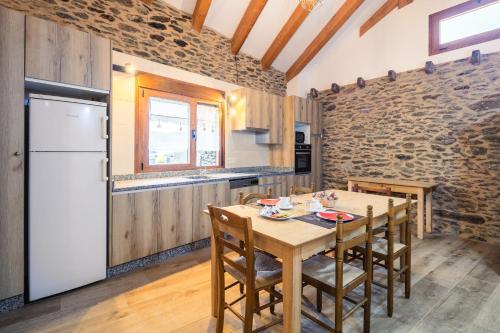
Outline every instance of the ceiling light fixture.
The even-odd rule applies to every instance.
[[[324,0],[299,0],[302,7],[306,10],[310,12],[315,8],[321,5],[323,1]]]

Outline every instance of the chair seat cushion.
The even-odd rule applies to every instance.
[[[372,251],[383,255],[387,255],[388,253],[388,242],[385,238],[379,237],[373,237]],[[394,253],[396,253],[406,248],[406,245],[398,242],[394,242]],[[359,246],[363,249],[365,247],[365,243]]]
[[[254,264],[256,273],[255,280],[255,288],[258,289],[274,285],[281,282],[282,276],[282,266],[280,262],[267,253],[260,251],[254,251],[255,262]],[[225,271],[235,278],[238,282],[246,283],[246,276],[240,271],[229,265],[225,264]],[[235,260],[235,263],[245,268],[246,266],[246,258],[242,256]]]
[[[313,279],[321,282],[332,287],[336,287],[335,283],[336,273],[336,265],[335,258],[322,255],[316,255],[305,261],[302,266],[303,274],[306,278]],[[343,287],[346,286],[357,278],[366,273],[363,270],[348,264],[343,263]]]

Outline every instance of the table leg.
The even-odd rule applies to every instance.
[[[424,238],[424,192],[423,188],[418,188],[417,191],[417,236],[420,240]]]
[[[432,233],[432,191],[428,191],[426,194],[426,204],[425,202],[426,208],[426,232],[428,233]]]
[[[302,285],[302,262],[300,253],[300,249],[294,249],[290,248],[283,251],[283,322],[284,332],[293,333],[299,333],[301,330],[301,307]]]
[[[217,272],[216,255],[215,244],[214,239],[212,234],[211,239],[211,309],[212,315],[213,317],[217,317],[218,309],[218,285]]]

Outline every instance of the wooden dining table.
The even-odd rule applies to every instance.
[[[260,208],[255,205],[235,205],[223,208],[233,213],[251,218],[254,235],[254,244],[258,248],[272,254],[282,260],[283,270],[282,274],[283,278],[282,292],[283,296],[283,320],[284,332],[291,333],[300,332],[301,324],[302,261],[320,252],[334,247],[336,228],[327,228],[298,220],[293,218],[285,221],[274,221],[264,218],[259,215]],[[333,209],[366,217],[367,205],[373,205],[374,227],[382,226],[387,223],[388,203],[388,197],[376,195],[337,190],[333,190],[338,198]],[[212,316],[217,317],[217,299],[218,289],[214,242],[212,237],[211,248],[212,267],[211,274]],[[288,212],[297,217],[312,213],[306,211],[306,202],[312,198],[311,194],[293,196],[294,208]],[[395,206],[405,203],[405,199],[399,198],[392,198]]]

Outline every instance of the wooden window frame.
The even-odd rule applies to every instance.
[[[224,168],[225,136],[224,138],[225,128],[225,92],[210,88],[192,84],[159,76],[142,72],[137,74],[136,79],[135,145],[135,173],[141,173],[186,170]],[[217,166],[196,166],[196,140],[190,134],[190,164],[149,165],[149,97],[157,97],[185,102],[190,105],[190,130],[196,129],[197,123],[196,115],[197,113],[197,104],[219,105],[219,110],[220,145],[219,162]]]
[[[500,38],[500,29],[493,30],[467,37],[444,44],[440,44],[439,39],[439,23],[443,20],[484,6],[495,2],[498,0],[471,0],[455,6],[454,6],[433,14],[429,16],[429,55],[434,55],[474,45]]]

